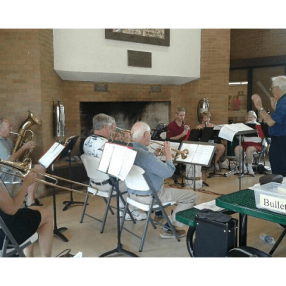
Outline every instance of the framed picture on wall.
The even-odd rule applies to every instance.
[[[170,46],[170,29],[105,29],[105,39],[109,39],[113,40],[124,41],[140,43],[147,44],[163,46]]]

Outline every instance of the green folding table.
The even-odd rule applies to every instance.
[[[220,207],[225,209],[223,212],[228,214],[239,213],[239,246],[246,246],[247,242],[247,217],[250,216],[262,219],[283,225],[286,225],[286,215],[281,214],[262,209],[256,207],[254,191],[249,189],[245,189],[233,193],[221,196],[216,199],[216,205]],[[194,208],[186,210],[176,213],[176,219],[180,222],[189,226],[187,237],[187,247],[189,252],[192,257],[193,255],[193,237],[195,230],[195,217],[198,210]],[[275,250],[278,246],[281,241],[286,234],[286,227],[283,232],[269,253],[271,256]]]

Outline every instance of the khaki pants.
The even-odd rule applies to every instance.
[[[176,213],[187,209],[192,208],[196,205],[197,198],[197,194],[193,191],[188,189],[166,188],[162,187],[161,188],[158,193],[158,196],[162,204],[163,203],[167,202],[176,201],[177,205],[172,214],[169,218],[173,226],[177,227],[181,227],[186,226],[176,220]],[[151,200],[151,196],[138,196],[131,194],[130,193],[130,197],[135,200],[142,203],[149,204],[150,204]]]

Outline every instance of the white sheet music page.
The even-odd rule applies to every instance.
[[[133,165],[137,152],[125,146],[121,146],[119,145],[113,144],[113,151],[110,162],[108,170],[108,174],[112,175],[118,178],[123,181],[124,181],[126,177],[131,169]]]
[[[253,130],[253,129],[246,125],[242,123],[238,123],[234,124],[224,125],[221,129],[218,136],[221,138],[225,139],[232,142],[233,140],[234,135],[238,132],[241,131]]]
[[[39,163],[40,164],[47,169],[56,159],[60,154],[65,147],[65,146],[57,142],[55,142],[38,161]]]
[[[107,142],[108,143],[105,143],[103,152],[101,158],[98,170],[103,172],[106,173],[107,173],[110,163],[113,151],[115,145]]]
[[[192,163],[193,159],[193,158],[195,155],[198,145],[199,144],[189,144],[183,143],[180,149],[180,151],[188,150],[188,155],[186,159],[182,159],[182,158],[180,155],[177,159],[177,161],[183,162]]]
[[[193,157],[193,161],[192,162],[193,164],[197,164],[208,165],[210,160],[211,155],[215,147],[216,146],[210,145],[199,145]]]
[[[185,150],[188,150],[189,154],[188,152],[187,158],[183,159],[180,157],[176,159],[179,162],[184,162],[192,164],[204,165],[208,165],[209,163],[215,147],[214,145],[200,144],[195,144],[183,143],[180,149],[181,152]]]

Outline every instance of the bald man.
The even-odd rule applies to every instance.
[[[175,171],[175,167],[172,162],[170,143],[166,140],[164,143],[163,151],[166,157],[166,162],[163,162],[159,159],[153,153],[149,151],[148,147],[151,141],[150,126],[144,122],[137,122],[132,126],[131,132],[133,139],[133,148],[137,153],[134,164],[144,169],[146,174],[150,179],[152,186],[157,193],[159,198],[162,203],[172,201],[176,201],[177,205],[169,219],[172,224],[175,228],[179,237],[185,236],[185,230],[180,230],[176,228],[185,226],[176,220],[176,213],[183,210],[191,208],[196,204],[197,196],[195,192],[189,189],[164,188],[164,180],[171,177]],[[151,199],[151,191],[143,193],[139,191],[128,189],[131,198],[143,203],[150,203]],[[166,223],[160,234],[160,238],[175,238],[174,234],[170,230],[170,226]]]

